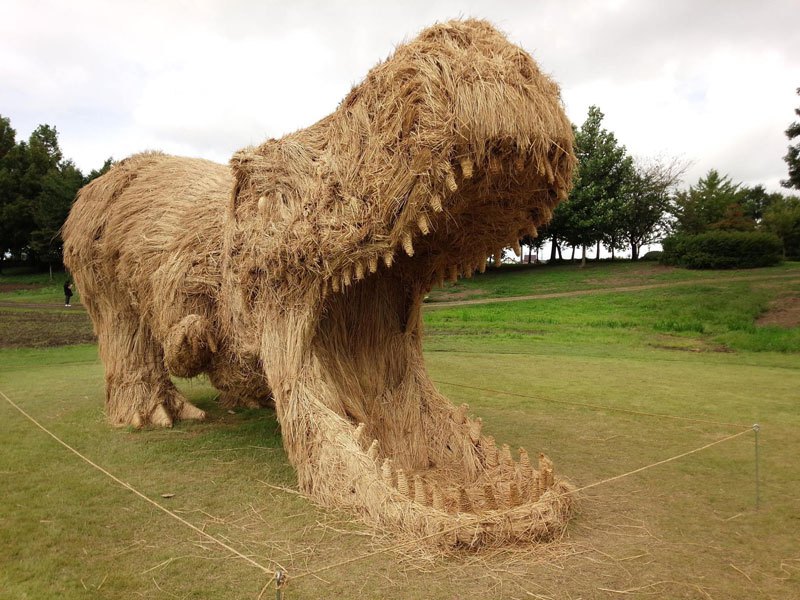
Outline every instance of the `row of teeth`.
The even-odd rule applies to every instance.
[[[366,451],[367,455],[375,464],[384,483],[398,492],[410,501],[448,513],[472,513],[490,510],[506,509],[538,501],[545,492],[553,487],[555,481],[552,461],[543,454],[539,455],[538,470],[533,469],[528,452],[523,448],[519,448],[519,463],[515,463],[509,446],[505,443],[499,451],[492,437],[480,438],[480,424],[476,431],[471,430],[470,435],[478,438],[486,467],[493,473],[494,484],[486,483],[481,487],[468,488],[460,486],[454,490],[445,491],[435,482],[418,475],[411,476],[400,468],[395,468],[391,458],[385,458],[379,466],[379,441],[374,438]],[[356,439],[364,446],[364,427],[361,423],[356,430]],[[470,424],[481,422],[477,419]]]
[[[365,259],[357,260],[343,269],[341,273],[331,277],[329,285],[331,292],[338,293],[355,282],[362,280],[369,273],[376,273],[380,259],[377,254]],[[441,286],[445,280],[455,281],[460,277],[471,277],[475,271],[483,273],[486,267],[486,258],[491,254],[487,252],[478,256],[472,261],[440,269],[435,273],[432,283]],[[421,209],[414,224],[407,228],[400,236],[400,245],[409,257],[414,256],[415,251],[413,241],[416,228],[423,237],[431,233],[431,223],[425,212]],[[532,225],[521,231],[519,235],[509,240],[505,246],[490,250],[494,256],[500,256],[503,247],[510,247],[517,256],[521,256],[520,238],[526,235],[537,236],[537,228]],[[451,164],[447,163],[443,166],[444,176],[444,185],[451,195],[458,190],[455,172]],[[466,180],[472,179],[474,172],[474,163],[469,157],[463,157],[458,160],[462,178]],[[538,170],[540,175],[546,178],[549,184],[553,185],[555,178],[550,162],[546,160],[538,161]],[[442,196],[434,193],[428,201],[431,213],[441,213],[444,209]],[[495,157],[489,158],[488,169],[491,174],[502,171],[502,163]],[[394,250],[389,250],[380,257],[387,269],[391,267],[394,261]],[[525,169],[525,160],[520,155],[514,165],[518,170]],[[565,192],[560,186],[558,192],[560,199],[564,200]]]

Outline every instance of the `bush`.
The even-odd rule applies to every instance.
[[[666,264],[680,266],[692,269],[720,269],[764,267],[777,264],[781,261],[783,248],[781,240],[773,234],[757,232],[713,231],[695,235],[676,235],[665,239],[662,244],[663,248],[662,262]]]
[[[659,261],[662,259],[663,253],[662,251],[656,251],[650,251],[640,257],[640,260],[645,261]]]

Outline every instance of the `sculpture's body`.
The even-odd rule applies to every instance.
[[[552,465],[545,457],[536,472],[523,452],[519,466],[480,432],[480,425],[437,393],[426,372],[421,349],[421,300],[434,283],[483,267],[486,257],[545,223],[569,188],[574,162],[571,127],[561,108],[557,86],[541,74],[531,58],[482,21],[464,21],[431,27],[370,72],[333,114],[309,128],[234,155],[230,169],[205,161],[147,153],[128,159],[81,191],[64,230],[65,256],[95,324],[106,369],[107,409],[113,422],[124,425],[170,425],[175,418],[202,418],[204,414],[181,397],[168,378],[206,373],[228,402],[264,403],[273,395],[286,447],[303,490],[324,503],[350,507],[374,522],[451,543],[480,544],[547,537],[562,527],[572,502],[566,484],[553,480]]]

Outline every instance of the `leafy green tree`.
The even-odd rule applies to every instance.
[[[16,143],[16,132],[11,126],[9,119],[0,116],[0,262],[8,254],[19,260],[27,247],[31,232],[35,226],[31,205],[23,190],[23,178],[29,166],[29,156],[26,143]]]
[[[673,210],[676,220],[676,230],[681,233],[698,234],[713,229],[722,229],[745,230],[754,228],[756,222],[752,217],[746,216],[740,202],[741,196],[739,184],[734,184],[728,176],[721,176],[719,172],[712,168],[705,177],[701,177],[697,184],[684,191],[679,192],[675,195]]]
[[[774,194],[768,193],[763,185],[757,185],[752,187],[741,187],[739,194],[739,203],[743,209],[743,213],[758,223],[763,217],[764,211],[768,208],[774,198]]]
[[[800,137],[800,122],[794,121],[787,129],[785,133],[790,142],[787,153],[784,157],[785,162],[787,163],[789,175],[788,179],[780,181],[783,186],[789,188],[800,189],[800,141],[791,145],[791,143],[794,139]],[[800,117],[800,108],[795,108],[795,114]],[[796,91],[800,96],[800,87]]]
[[[575,147],[578,163],[573,189],[567,202],[560,204],[555,213],[560,213],[561,235],[571,246],[583,248],[582,266],[585,263],[586,247],[600,241],[613,228],[615,215],[623,198],[624,188],[633,170],[633,163],[624,146],[619,144],[614,134],[601,126],[605,114],[597,107],[591,105],[586,119],[575,135]]]
[[[775,234],[783,241],[784,257],[800,258],[800,198],[793,196],[784,196],[776,193],[768,209],[764,213],[761,227],[767,231]]]
[[[688,165],[676,159],[666,160],[655,159],[648,162],[639,161],[630,172],[626,184],[615,209],[612,225],[604,234],[604,242],[610,248],[615,249],[630,248],[632,261],[638,260],[641,247],[660,239],[668,227],[672,195]]]
[[[16,142],[16,134],[7,118],[0,117],[0,260],[8,254],[17,259],[27,256],[29,260],[49,263],[51,267],[61,263],[62,247],[59,233],[78,190],[88,181],[72,161],[65,160],[59,144],[57,128],[47,125],[41,125],[34,130],[27,142]],[[109,158],[101,169],[93,171],[88,178],[97,177],[109,169],[113,161]]]
[[[86,176],[84,181],[84,185],[90,182],[96,178],[101,176],[108,172],[112,167],[115,163],[112,157],[108,157],[100,169],[94,169]]]

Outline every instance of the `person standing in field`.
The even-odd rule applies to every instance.
[[[71,307],[71,298],[73,294],[71,281],[68,278],[65,282],[63,287],[65,296],[65,307]]]

